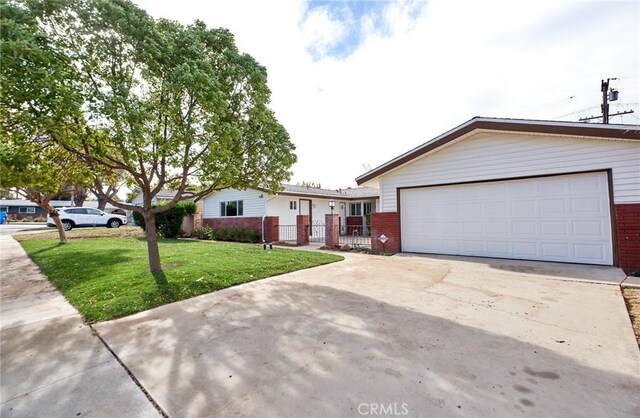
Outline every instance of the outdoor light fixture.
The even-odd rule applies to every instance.
[[[328,203],[331,210],[331,214],[333,214],[333,211],[335,206],[335,202],[334,200],[330,200],[329,203]]]

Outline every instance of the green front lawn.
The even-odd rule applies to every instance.
[[[261,245],[177,240],[161,240],[159,245],[164,272],[155,276],[148,272],[146,243],[145,239],[129,237],[73,239],[66,245],[59,245],[55,239],[34,239],[33,235],[24,239],[17,238],[29,255],[44,273],[89,322],[103,321],[135,313],[168,303],[188,298],[246,282],[342,260],[340,256],[323,253],[283,249],[263,250]]]

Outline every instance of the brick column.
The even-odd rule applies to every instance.
[[[618,266],[628,274],[631,274],[640,269],[640,204],[615,204],[615,208],[617,236],[618,256]]]
[[[279,242],[279,216],[267,216],[264,220],[264,241],[268,243]]]
[[[339,214],[325,214],[325,246],[332,247],[339,244]]]
[[[400,225],[398,212],[375,212],[371,214],[371,239],[372,251],[377,252],[397,253],[401,251],[400,244]],[[389,240],[383,245],[378,239],[381,235],[385,235]]]
[[[296,219],[297,233],[297,245],[308,245],[309,243],[310,224],[308,215],[297,215]]]

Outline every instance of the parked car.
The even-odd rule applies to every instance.
[[[97,209],[89,208],[63,208],[58,210],[59,216],[65,230],[67,231],[77,227],[91,227],[104,226],[108,228],[117,228],[123,225],[127,224],[127,217],[122,215],[114,214],[110,214]],[[53,220],[49,215],[47,218],[47,226],[52,227],[56,227]]]

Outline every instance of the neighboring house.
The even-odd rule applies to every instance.
[[[170,201],[175,197],[176,191],[163,189],[157,193],[152,200],[152,204],[164,203]],[[131,204],[138,206],[142,206],[143,200],[143,196],[141,192],[131,199]]]
[[[41,208],[35,203],[27,200],[19,199],[14,199],[4,200],[0,200],[0,212],[6,212],[10,219],[14,219],[37,218],[42,221],[45,221],[48,214],[45,210]],[[70,207],[74,206],[72,201],[64,200],[53,200],[49,202],[51,206],[57,208]],[[126,211],[113,206],[108,203],[105,208],[105,212],[111,213],[115,213],[127,216]],[[86,200],[83,205],[83,207],[97,208],[98,204],[97,200]]]
[[[311,225],[323,225],[325,221],[325,215],[332,212],[328,202],[335,202],[333,213],[338,214],[340,225],[344,227],[362,228],[366,230],[369,224],[370,214],[377,210],[378,190],[374,188],[351,188],[335,190],[283,184],[281,191],[275,194],[270,194],[265,191],[252,189],[243,190],[225,189],[208,196],[203,201],[203,224],[215,227],[225,227],[240,226],[258,230],[262,228],[262,217],[278,217],[279,224],[282,230],[287,226],[296,226],[296,215],[308,215]],[[324,236],[324,229],[320,232]]]
[[[640,268],[640,126],[486,118],[477,117],[356,178],[357,184],[380,187],[380,213],[375,214],[372,235],[383,233],[392,238],[387,244],[397,251],[567,262],[620,266],[627,271]]]

